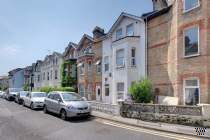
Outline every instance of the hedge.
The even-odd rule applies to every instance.
[[[40,90],[40,92],[44,92],[48,93],[52,91],[64,91],[71,92],[75,92],[75,89],[72,87],[42,87]]]

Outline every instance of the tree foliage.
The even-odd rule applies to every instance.
[[[77,81],[75,80],[77,79],[68,74],[66,74],[65,69],[68,65],[75,65],[75,62],[71,61],[65,61],[62,65],[61,70],[61,74],[62,78],[61,85],[63,87],[67,87],[71,86],[71,87],[75,86]]]

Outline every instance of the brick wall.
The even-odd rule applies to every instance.
[[[210,12],[208,9],[210,5],[210,1],[201,0],[201,6],[187,13],[183,13],[183,5],[182,1],[177,0],[173,5],[170,11],[165,14],[152,19],[148,23],[148,76],[152,81],[154,88],[158,88],[157,92],[156,94],[179,97],[179,103],[183,104],[184,95],[183,90],[183,79],[191,77],[195,77],[199,78],[200,82],[200,99],[201,103],[210,103],[210,75],[209,77],[210,71],[209,72],[210,64],[210,19]],[[184,45],[183,30],[194,25],[199,26],[200,30],[199,32],[200,38],[200,55],[195,57],[184,58]]]

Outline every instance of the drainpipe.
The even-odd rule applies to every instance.
[[[148,20],[147,22],[147,18],[146,16],[145,25],[145,76],[147,79],[148,75],[148,57],[147,59],[148,55],[148,36],[147,38],[148,32],[147,27],[148,23],[147,25]]]

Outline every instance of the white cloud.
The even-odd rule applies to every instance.
[[[15,56],[19,54],[22,50],[21,47],[17,46],[19,45],[12,44],[14,45],[11,45],[0,47],[0,54],[4,56]]]

